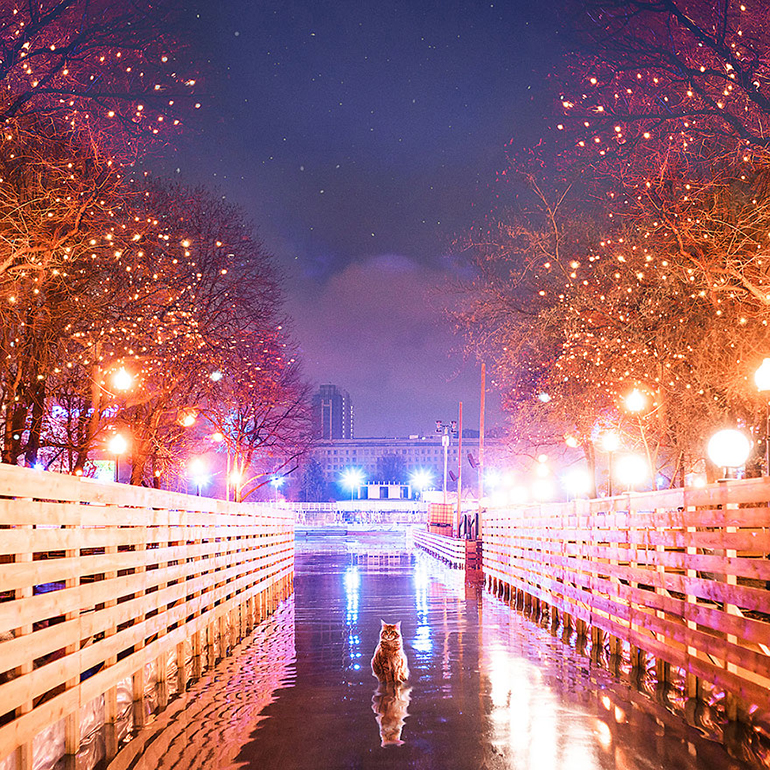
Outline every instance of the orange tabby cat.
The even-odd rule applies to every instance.
[[[404,721],[408,714],[408,708],[410,701],[410,687],[394,682],[382,682],[378,686],[372,699],[372,709],[375,713],[379,729],[382,747],[394,745],[403,745],[404,741],[401,738]]]
[[[380,682],[393,682],[397,683],[404,682],[409,678],[407,659],[403,649],[401,631],[401,623],[388,624],[381,620],[380,641],[375,650],[371,663],[373,675],[377,677]]]

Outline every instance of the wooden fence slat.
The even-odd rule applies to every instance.
[[[161,706],[167,699],[166,664],[172,650],[179,660],[177,683],[186,686],[184,660],[185,640],[197,638],[214,620],[243,617],[243,603],[250,605],[266,592],[283,597],[293,581],[293,512],[283,508],[236,503],[86,480],[0,464],[0,554],[13,555],[14,562],[0,564],[0,588],[13,594],[9,601],[0,601],[0,631],[11,631],[14,637],[0,644],[3,662],[18,675],[0,686],[0,701],[7,710],[16,710],[15,718],[0,728],[0,762],[14,750],[24,757],[22,767],[31,766],[33,737],[42,729],[64,718],[67,753],[75,754],[80,741],[79,706],[104,694],[106,721],[114,723],[117,716],[116,686],[127,677],[133,677],[136,725],[144,718],[144,667],[156,664]],[[235,645],[242,635],[231,621],[223,648]],[[111,758],[118,746],[108,730],[108,754]]]
[[[564,620],[588,623],[603,632],[608,633],[657,658],[659,678],[667,676],[667,665],[680,666],[688,675],[688,688],[697,689],[701,677],[767,708],[770,699],[770,479],[751,479],[719,484],[697,490],[682,489],[563,504],[532,505],[507,511],[490,509],[483,518],[483,571],[488,585],[505,586],[551,605]]]

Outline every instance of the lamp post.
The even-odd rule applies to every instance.
[[[233,488],[233,495],[235,502],[241,502],[242,484],[244,475],[242,470],[236,463],[236,466],[233,470],[228,472],[228,487],[227,496],[229,501],[229,496],[230,484]],[[229,458],[228,454],[228,468],[229,466]]]
[[[743,432],[733,429],[725,429],[719,431],[712,436],[707,445],[707,453],[712,462],[723,469],[724,475],[723,480],[731,478],[730,472],[744,465],[751,450],[751,442]]]
[[[760,366],[756,371],[754,377],[757,388],[760,393],[770,391],[770,358],[765,358]],[[763,470],[765,476],[770,475],[770,403],[766,398],[765,405],[765,431],[764,435],[765,451],[765,461]]]
[[[109,441],[108,448],[111,453],[115,455],[115,468],[114,481],[119,483],[119,458],[121,454],[125,453],[128,447],[128,443],[124,436],[118,433],[116,433]]]
[[[195,483],[197,496],[201,496],[201,488],[206,480],[206,467],[204,461],[200,458],[195,458],[190,462],[189,469],[189,474]]]
[[[613,480],[613,454],[619,448],[620,442],[618,434],[611,430],[604,433],[602,437],[602,447],[608,454],[608,496],[612,497],[613,493],[612,478]]]
[[[447,504],[447,487],[448,465],[448,451],[451,441],[451,435],[457,436],[457,422],[445,423],[437,419],[436,424],[436,432],[441,434],[441,441],[443,449],[443,503]]]

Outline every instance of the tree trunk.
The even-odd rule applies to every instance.
[[[78,431],[80,440],[78,448],[74,471],[82,473],[94,440],[99,428],[103,379],[103,371],[100,363],[95,363],[92,370],[91,381],[91,392],[90,405],[85,405],[80,424],[83,429]],[[97,360],[100,352],[100,345],[97,345],[94,356]]]
[[[44,412],[46,393],[46,389],[44,380],[36,380],[32,390],[32,412],[28,438],[25,454],[25,464],[29,467],[33,467],[37,464],[44,418]]]
[[[594,444],[588,439],[582,443],[585,458],[586,458],[591,486],[589,490],[589,496],[596,499],[597,493],[596,466],[596,456]]]

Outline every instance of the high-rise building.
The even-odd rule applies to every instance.
[[[349,394],[333,385],[329,384],[320,386],[318,391],[314,395],[312,401],[312,410],[314,430],[318,437],[325,440],[338,439],[352,439],[354,434],[353,430],[354,424],[352,403]]]

